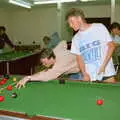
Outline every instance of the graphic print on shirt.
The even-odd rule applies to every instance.
[[[88,64],[87,69],[89,72],[92,80],[96,80],[97,72],[98,74],[98,69],[100,65],[100,60],[102,59],[101,46],[100,40],[97,40],[93,41],[89,43],[85,44],[81,46],[80,47],[81,56],[82,56],[86,65]]]
[[[96,61],[101,59],[101,45],[100,40],[95,40],[97,41],[94,41],[90,43],[80,46],[80,51],[81,55],[83,58],[85,63],[88,64]]]

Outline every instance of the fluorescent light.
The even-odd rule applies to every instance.
[[[49,0],[47,1],[35,1],[34,4],[52,4],[62,2],[60,3],[67,2],[75,2],[77,0]]]
[[[62,2],[76,2],[78,0],[59,0]]]
[[[95,0],[79,0],[82,2],[86,2],[93,1],[97,1]]]
[[[9,3],[23,7],[27,8],[31,8],[31,4],[23,1],[21,0],[9,0]]]
[[[53,0],[55,1],[35,1],[34,4],[49,4],[58,3],[58,0]]]

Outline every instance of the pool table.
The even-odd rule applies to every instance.
[[[60,85],[59,80],[55,80],[47,82],[29,82],[27,83],[25,88],[17,89],[14,86],[12,91],[8,91],[5,89],[2,93],[1,91],[0,95],[4,95],[5,99],[3,102],[0,102],[0,115],[11,116],[13,116],[26,119],[37,120],[119,120],[120,118],[120,93],[119,95],[120,89],[120,85],[119,83],[113,84],[97,83],[91,82],[90,83],[71,80],[66,79],[65,84],[61,84]],[[99,98],[103,100],[103,104],[101,105],[97,105],[96,102]],[[11,98],[11,92],[16,92],[18,96],[16,97],[18,98]],[[12,79],[14,78],[12,77],[8,80],[7,84],[13,84]],[[21,78],[17,77],[15,78],[19,79]]]
[[[39,62],[41,50],[37,51],[38,52],[26,51],[15,51],[17,50],[1,54],[0,57],[0,74],[15,74],[28,75],[33,74],[35,71],[35,66],[39,65],[40,61]]]

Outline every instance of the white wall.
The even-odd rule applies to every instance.
[[[8,11],[7,11],[4,9],[0,8],[0,26],[6,26],[4,27],[8,28],[8,25],[9,21],[8,23],[9,19]]]
[[[53,32],[57,31],[57,25],[56,27],[57,21],[56,7],[51,7],[49,8],[38,8],[30,10],[17,10],[13,12],[11,12],[11,15],[12,19],[10,21],[11,25],[10,23],[12,38],[13,38],[15,43],[19,42],[17,41],[22,41],[22,44],[32,44],[33,41],[35,41],[40,44],[40,40],[44,37],[43,36],[52,34]]]
[[[120,23],[120,5],[117,5],[115,11],[115,20]]]
[[[18,8],[11,10],[13,9],[8,9],[8,11],[4,10],[5,9],[0,9],[0,13],[2,17],[0,19],[0,25],[6,25],[4,26],[8,27],[8,32],[10,37],[16,45],[19,42],[17,41],[22,41],[23,44],[32,44],[33,41],[36,41],[38,45],[39,44],[41,43],[40,41],[42,40],[43,36],[47,35],[51,35],[54,32],[58,31],[60,26],[58,24],[58,22],[63,21],[59,24],[61,24],[61,33],[62,39],[69,40],[71,39],[71,33],[67,26],[66,25],[65,17],[66,11],[72,7],[78,7],[83,9],[86,15],[86,17],[110,17],[111,15],[111,6],[109,5],[86,5],[74,4],[70,5],[63,5],[61,11],[62,17],[60,21],[58,18],[58,12],[61,12],[59,11],[57,10],[57,6],[46,6],[42,7],[40,6],[33,8],[30,10]],[[120,14],[119,16],[120,10],[120,5],[117,5],[115,11],[115,21],[120,22]]]

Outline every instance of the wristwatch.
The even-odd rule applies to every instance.
[[[27,76],[28,81],[31,81],[31,76]]]

